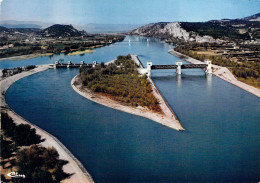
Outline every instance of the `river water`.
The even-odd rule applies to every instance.
[[[255,182],[260,181],[260,130],[259,126],[260,114],[260,99],[253,95],[214,76],[206,76],[201,69],[184,70],[181,77],[176,76],[175,71],[169,70],[153,71],[152,76],[154,81],[180,120],[186,131],[180,132],[168,128],[150,120],[105,107],[90,101],[77,94],[70,86],[71,79],[78,73],[78,69],[57,69],[46,71],[32,75],[20,80],[10,87],[6,95],[7,103],[19,114],[28,120],[54,135],[80,160],[96,182]],[[141,61],[146,65],[146,61],[152,60],[155,64],[172,64],[179,59],[167,53],[172,46],[157,39],[150,38],[148,45],[145,37],[126,37],[125,41],[101,48],[92,53],[79,56],[54,55],[53,57],[40,57],[32,59],[17,61],[0,61],[0,68],[7,68],[27,65],[52,63],[56,60],[62,58],[76,62],[83,60],[90,62],[94,60],[106,62],[115,58],[119,55],[138,54]],[[127,42],[131,38],[131,45]]]

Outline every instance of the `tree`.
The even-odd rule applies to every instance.
[[[26,177],[25,179],[20,181],[27,182],[41,182],[45,183],[59,182],[64,179],[68,178],[71,175],[66,173],[65,174],[62,168],[67,162],[68,161],[59,160],[58,158],[59,156],[55,148],[45,148],[39,145],[33,145],[28,148],[25,148],[21,150],[17,153],[17,162],[18,170],[20,173],[25,175]]]
[[[57,163],[59,156],[58,152],[57,151],[54,147],[48,147],[43,153],[42,157],[43,157],[44,160],[45,158],[45,162],[44,167],[47,169],[53,169]]]
[[[17,146],[28,146],[33,144],[37,144],[41,142],[41,138],[37,133],[36,135],[36,131],[33,127],[33,130],[30,125],[26,124],[19,124],[15,129],[14,135],[13,138]]]
[[[5,140],[4,141],[3,136],[1,136],[1,156],[3,159],[10,158],[12,155],[12,151],[13,153],[11,143],[13,142]]]

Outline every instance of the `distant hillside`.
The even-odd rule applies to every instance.
[[[260,13],[247,17],[243,18],[244,20],[251,21],[260,21]]]
[[[1,26],[8,28],[42,28],[42,26],[34,24],[1,24]]]
[[[7,33],[8,29],[6,27],[0,26],[0,32],[2,32],[6,31]]]
[[[38,28],[9,28],[2,26],[0,26],[0,33],[3,32],[15,34],[16,33],[26,33],[28,34],[33,33],[39,36],[48,37],[56,37],[54,38],[63,37],[73,37],[85,35],[87,33],[84,31],[79,31],[76,29],[71,25],[64,25],[56,24],[42,30]]]
[[[243,40],[260,39],[260,13],[252,16],[241,19],[236,19],[232,20],[228,19],[218,20],[214,20],[206,22],[162,22],[149,24],[141,27],[129,32],[129,34],[137,35],[158,37],[173,41],[180,40],[186,41],[207,42],[223,42],[220,40],[224,40],[231,39],[229,40],[239,39]]]
[[[48,23],[37,21],[24,21],[8,20],[0,20],[0,26],[3,26],[7,28],[45,28],[53,24],[54,23]]]
[[[87,34],[83,31],[79,31],[76,29],[71,25],[67,25],[55,24],[41,31],[42,36],[49,37],[70,37],[81,36]]]
[[[128,32],[141,26],[140,24],[100,24],[90,23],[90,24],[78,26],[76,26],[81,28],[79,29],[83,29],[85,30],[89,33],[117,33]]]
[[[37,28],[7,28],[3,26],[0,26],[0,33],[4,32],[9,33],[13,33],[17,32],[22,33],[34,33],[39,34],[41,30]]]
[[[197,33],[196,32],[188,31],[181,27],[181,24],[178,22],[158,22],[160,23],[155,23],[146,25],[132,31],[128,34],[134,35],[138,35],[145,36],[162,38],[168,40],[175,41],[180,40],[187,41],[206,42],[219,42],[222,40],[217,40],[210,36],[201,36]]]

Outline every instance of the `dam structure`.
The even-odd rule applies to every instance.
[[[181,75],[182,68],[183,69],[192,69],[197,68],[202,69],[208,74],[212,74],[212,65],[210,60],[204,60],[205,64],[183,64],[182,61],[176,61],[176,65],[153,65],[151,60],[147,62],[147,68],[142,72],[145,73],[149,76],[151,76],[151,72],[152,70],[165,69],[176,69],[176,73],[179,75]]]
[[[99,64],[96,62],[98,61],[93,61],[93,63],[92,64],[88,63],[86,63],[83,61],[82,61],[79,63],[73,63],[70,61],[67,62],[69,63],[63,63],[59,61],[56,61],[54,65],[54,68],[73,68],[84,67],[82,66],[86,67],[90,67],[88,68],[94,67]]]

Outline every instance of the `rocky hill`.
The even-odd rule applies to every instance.
[[[81,36],[87,34],[83,31],[79,31],[76,29],[71,25],[67,25],[55,24],[41,31],[42,36],[49,37],[72,37]]]
[[[182,29],[181,23],[177,22],[158,22],[160,23],[149,24],[141,27],[130,32],[130,34],[135,35],[148,36],[153,37],[157,37],[167,39],[173,39],[187,41],[206,42],[220,42],[222,41],[218,39],[214,39],[213,37],[207,35],[201,36],[197,33],[192,31],[188,31],[183,28]]]
[[[260,17],[260,13],[252,16],[241,19],[236,19],[232,20],[228,19],[218,20],[214,20],[206,22],[162,22],[149,24],[141,27],[129,32],[129,34],[134,35],[157,37],[165,39],[173,42],[177,40],[188,41],[202,42],[219,43],[223,42],[225,40],[232,40],[236,39],[247,40],[252,40],[259,39],[260,31],[260,23],[259,21]]]

